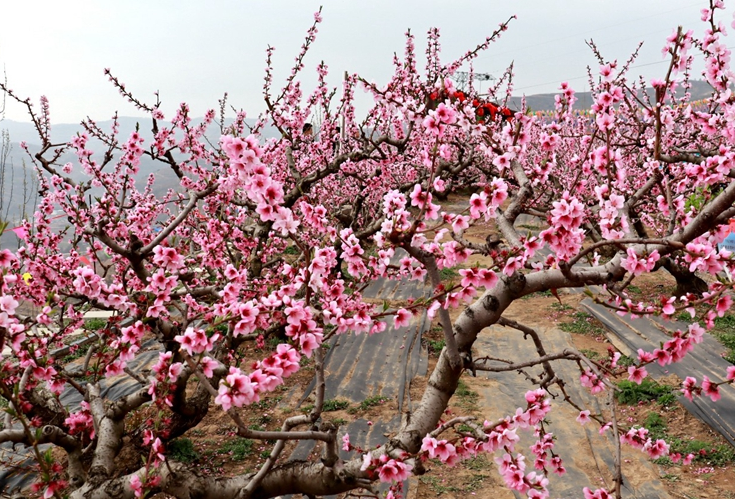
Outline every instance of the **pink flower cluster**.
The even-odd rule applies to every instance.
[[[657,459],[663,457],[668,456],[670,448],[668,444],[663,439],[658,439],[654,441],[648,437],[648,430],[644,428],[633,428],[626,433],[621,435],[620,438],[621,443],[630,445],[647,453],[651,459]]]
[[[285,310],[287,318],[286,335],[298,343],[303,354],[310,357],[314,349],[320,346],[323,338],[322,330],[313,318],[313,314],[310,307],[306,306],[304,301],[290,301],[290,305]]]
[[[457,120],[457,113],[452,107],[448,106],[444,103],[440,103],[435,110],[429,111],[426,118],[423,121],[424,128],[430,133],[438,137],[440,137],[444,135],[447,125],[453,125]]]
[[[199,354],[210,351],[214,348],[214,344],[220,337],[219,333],[215,333],[208,337],[204,330],[199,328],[188,327],[185,331],[183,335],[178,335],[173,338],[180,343],[181,347],[188,352],[189,355]]]
[[[64,424],[68,429],[68,433],[71,435],[75,435],[88,432],[89,439],[94,439],[95,433],[94,425],[92,415],[89,409],[89,404],[85,401],[81,401],[81,408],[78,412],[72,413],[65,419]]]
[[[298,351],[288,344],[279,344],[275,353],[255,365],[255,369],[250,375],[246,375],[237,367],[229,367],[229,373],[224,379],[220,380],[219,388],[215,403],[222,406],[225,411],[229,410],[232,406],[239,407],[260,401],[260,393],[270,392],[283,383],[283,380],[298,371],[300,358]]]
[[[516,433],[517,429],[537,428],[551,409],[545,390],[538,389],[526,393],[527,406],[525,410],[518,408],[515,415],[502,421],[484,434],[486,439],[480,440],[470,437],[463,437],[453,442],[438,439],[430,435],[424,437],[420,451],[422,459],[439,459],[442,463],[452,466],[460,460],[473,456],[480,452],[493,453],[502,449],[505,453],[496,460],[501,474],[509,487],[533,498],[548,498],[547,486],[548,482],[544,475],[535,472],[525,473],[525,457],[520,454],[512,455],[516,444],[521,439]],[[561,458],[550,454],[554,446],[552,433],[539,433],[539,438],[531,448],[536,457],[535,465],[538,470],[545,470],[549,465],[554,472],[560,475],[566,473]]]
[[[584,238],[584,232],[580,227],[584,220],[585,213],[583,204],[575,197],[571,196],[568,192],[564,192],[562,200],[552,202],[553,208],[550,213],[550,228],[543,231],[539,234],[540,238],[553,249],[560,260],[568,260],[578,253]]]
[[[660,258],[659,252],[655,250],[644,258],[639,256],[634,249],[629,247],[627,250],[627,258],[623,259],[621,266],[635,276],[637,276],[645,272],[650,272],[654,269],[655,264]]]
[[[583,386],[590,389],[591,393],[596,394],[601,393],[605,388],[604,382],[602,378],[601,378],[590,370],[586,370],[580,377],[580,381]]]

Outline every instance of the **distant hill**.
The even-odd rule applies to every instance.
[[[558,93],[538,94],[526,96],[526,104],[534,111],[553,111],[555,108],[555,97]],[[692,100],[701,100],[711,95],[713,89],[705,80],[693,80],[690,91]],[[578,92],[574,95],[578,99],[574,106],[575,109],[589,109],[594,101],[591,92]],[[521,97],[516,96],[511,98],[508,105],[511,109],[520,110],[521,106]],[[651,98],[654,94],[653,88],[646,88],[646,92]]]

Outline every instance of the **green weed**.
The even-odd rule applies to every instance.
[[[344,400],[338,400],[325,400],[323,404],[323,412],[329,412],[336,411],[346,409],[350,405],[348,401]]]
[[[301,251],[296,245],[293,245],[286,247],[283,252],[288,255],[298,255],[302,252]]]
[[[445,339],[440,339],[438,340],[427,340],[428,350],[433,354],[439,355],[445,346]]]
[[[457,269],[455,268],[444,268],[439,271],[439,273],[442,281],[450,280],[455,278],[459,276],[460,275]]]
[[[199,459],[199,455],[195,450],[193,442],[188,438],[178,438],[168,443],[168,456],[177,461],[184,463],[189,463]]]
[[[735,364],[735,315],[727,314],[722,317],[716,317],[714,321],[714,328],[709,332],[715,336],[722,345],[728,349],[728,352],[722,357],[732,364]]]
[[[570,306],[566,304],[557,302],[553,302],[550,306],[553,310],[558,311],[566,311],[573,310],[573,307]]]
[[[231,456],[232,460],[237,461],[241,461],[252,454],[254,444],[253,440],[238,437],[236,439],[225,442],[216,453],[221,454],[227,454]]]
[[[467,386],[465,382],[460,379],[455,393],[459,400],[459,405],[463,406],[466,409],[476,409],[479,398],[479,394],[473,391]]]
[[[88,331],[94,332],[104,328],[107,324],[107,320],[100,318],[92,318],[90,319],[85,319],[83,328]]]
[[[663,439],[669,444],[672,453],[679,453],[683,456],[690,454],[694,455],[694,461],[713,466],[727,466],[731,464],[735,461],[735,450],[729,445],[725,444],[719,445],[715,445],[699,440],[685,440],[668,435],[666,421],[663,417],[656,413],[649,413],[644,424],[649,431],[649,437],[653,439]],[[666,465],[671,465],[674,463],[668,458],[662,458],[655,461],[657,464]]]
[[[559,327],[564,331],[575,334],[598,336],[602,335],[606,332],[594,317],[587,313],[578,311],[572,314],[573,322],[560,324]]]
[[[380,405],[389,400],[389,398],[381,396],[376,396],[372,397],[369,397],[361,402],[359,408],[363,411],[375,406]]]
[[[587,357],[588,359],[593,360],[600,358],[600,354],[597,352],[593,350],[585,349],[580,349],[580,353],[581,353]]]
[[[622,380],[617,383],[619,390],[616,395],[619,403],[630,405],[638,404],[640,402],[644,402],[658,400],[667,395],[672,395],[673,387],[666,385],[659,384],[649,378],[645,378],[640,385],[628,380]]]
[[[625,355],[621,355],[617,363],[618,366],[626,368],[635,365],[637,363],[635,359]]]

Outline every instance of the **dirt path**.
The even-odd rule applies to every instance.
[[[555,452],[562,456],[567,472],[563,477],[549,476],[551,497],[579,497],[584,486],[602,486],[610,490],[612,486],[611,471],[614,467],[615,446],[610,432],[600,435],[596,426],[591,424],[583,427],[575,421],[578,411],[558,398],[553,403],[549,429],[556,437]],[[528,390],[535,388],[525,377],[515,372],[505,373],[477,373],[482,382],[475,385],[480,395],[479,406],[482,413],[491,420],[515,413],[516,408],[524,403],[523,394]],[[658,477],[658,471],[643,453],[627,448],[623,455],[625,478],[624,496],[651,499],[669,497]],[[496,357],[522,359],[537,356],[532,340],[523,340],[522,333],[494,325],[484,331],[476,343],[476,356],[492,355]],[[559,377],[568,381],[567,391],[575,402],[597,413],[606,402],[606,396],[595,397],[580,387],[578,382],[579,372],[575,363],[558,361],[551,364]],[[574,346],[570,335],[554,327],[537,327],[548,352],[555,352]],[[526,449],[536,440],[530,434],[518,432],[523,435],[521,448]],[[530,326],[528,318],[515,318]],[[551,389],[552,395],[559,395],[558,390]],[[535,374],[540,368],[528,372]],[[511,319],[515,314],[506,314]]]
[[[682,323],[657,321],[644,318],[634,320],[627,317],[621,317],[586,298],[581,305],[607,327],[610,341],[623,353],[635,359],[638,348],[651,352],[672,337],[664,331],[685,330],[688,326]],[[700,384],[703,376],[707,376],[712,380],[724,379],[728,367],[733,365],[721,357],[727,350],[722,344],[709,334],[705,332],[704,341],[700,344],[681,361],[662,368],[656,362],[645,367],[654,378],[670,377],[672,373],[682,380],[689,376],[695,376]],[[677,399],[687,410],[723,436],[731,445],[735,446],[735,389],[730,385],[720,386],[721,399],[715,403],[709,397],[696,397],[691,402],[681,395]]]

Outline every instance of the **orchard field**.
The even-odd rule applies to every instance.
[[[377,84],[348,73],[339,89],[327,85],[328,66],[319,63],[313,91],[301,84],[305,56],[317,39],[318,12],[286,81],[274,81],[274,49],[268,49],[263,95],[267,110],[253,123],[224,99],[212,110],[192,110],[186,103],[166,117],[160,100],[141,99],[108,69],[110,83],[148,119],[129,135],[87,119],[83,132],[60,144],[51,140],[51,103],[43,97],[36,104],[2,82],[5,97],[26,107],[42,146],[26,153],[38,173],[39,203],[34,215],[13,230],[21,241],[17,250],[0,250],[0,399],[4,413],[0,438],[4,485],[14,483],[29,497],[88,499],[148,497],[207,498],[268,498],[288,495],[366,497],[465,495],[492,497],[704,497],[700,484],[720,498],[735,495],[727,470],[735,458],[727,433],[718,434],[685,409],[691,404],[733,400],[735,334],[731,312],[735,257],[722,246],[735,213],[735,100],[722,1],[711,0],[702,13],[704,36],[679,26],[662,42],[667,63],[659,78],[645,81],[630,72],[635,58],[610,62],[592,46],[599,63],[588,72],[594,103],[590,110],[575,109],[575,89],[562,82],[553,114],[538,115],[506,106],[514,88],[512,66],[482,96],[472,83],[460,89],[452,79],[513,25],[510,18],[454,62],[442,60],[439,30],[428,31],[424,58],[410,32],[389,81]],[[647,348],[625,348],[602,322],[605,313],[657,327]],[[177,185],[163,192],[153,188],[156,177],[139,178],[142,159],[164,164]],[[688,92],[694,78],[704,78],[713,92],[695,103]],[[365,114],[356,113],[355,92],[367,92],[374,103]],[[711,349],[719,338],[725,360]]]

